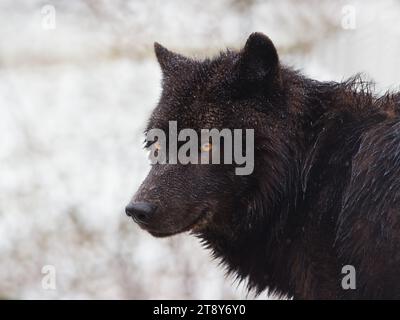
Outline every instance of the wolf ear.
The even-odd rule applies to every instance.
[[[163,73],[166,74],[176,71],[179,67],[184,66],[190,63],[190,59],[185,57],[181,55],[168,50],[160,44],[156,42],[154,44],[154,49],[156,56],[161,68]]]
[[[247,40],[245,46],[241,52],[241,55],[239,61],[239,78],[250,81],[257,81],[269,79],[275,76],[279,75],[279,58],[275,47],[271,40],[264,34],[255,32],[251,34]]]

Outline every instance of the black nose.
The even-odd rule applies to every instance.
[[[142,223],[146,223],[154,213],[156,209],[156,206],[152,204],[143,202],[138,202],[136,203],[130,203],[127,207],[126,205],[125,211],[127,215],[132,217],[136,222]]]

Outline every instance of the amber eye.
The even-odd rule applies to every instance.
[[[210,143],[206,143],[202,145],[201,148],[201,152],[207,152],[211,151],[212,147],[212,144]]]
[[[161,146],[159,142],[158,141],[154,143],[154,146],[156,150],[160,150],[161,148]]]

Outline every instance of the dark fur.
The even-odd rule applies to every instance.
[[[148,128],[166,128],[168,120],[177,120],[180,128],[255,128],[256,154],[255,170],[251,176],[235,176],[230,165],[155,165],[135,197],[135,201],[147,201],[159,205],[156,217],[143,227],[156,236],[164,236],[191,229],[226,267],[240,279],[247,279],[249,288],[259,293],[266,289],[279,295],[303,299],[315,299],[400,298],[400,123],[398,119],[399,96],[390,94],[377,98],[369,90],[369,85],[357,77],[343,83],[321,82],[308,79],[297,72],[281,65],[272,42],[262,34],[252,34],[242,52],[229,51],[212,60],[195,61],[173,53],[156,44],[156,53],[164,74],[162,97],[150,120]],[[357,290],[343,290],[341,286],[341,267],[348,264],[354,265],[357,273]]]

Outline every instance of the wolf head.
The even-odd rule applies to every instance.
[[[291,130],[287,129],[290,116],[289,103],[291,91],[287,90],[285,82],[290,82],[280,64],[276,48],[268,37],[260,33],[253,33],[248,39],[243,49],[239,51],[226,51],[215,58],[198,61],[170,51],[155,42],[155,52],[163,74],[161,97],[148,122],[146,133],[156,128],[162,130],[168,134],[170,121],[176,121],[177,129],[189,128],[199,133],[202,129],[231,129],[254,129],[254,171],[248,175],[237,175],[235,169],[235,161],[229,164],[181,164],[158,163],[153,165],[148,175],[126,209],[127,214],[132,217],[141,227],[155,236],[167,236],[190,230],[195,233],[216,232],[231,236],[239,231],[239,226],[251,226],[259,214],[273,216],[277,202],[285,198],[291,174],[290,153],[289,145]],[[224,150],[212,150],[215,145],[209,144],[204,148],[199,144],[199,158],[205,153],[219,152],[222,158]],[[156,142],[149,141],[147,147],[155,146]],[[168,152],[158,146],[158,152]],[[164,149],[172,146],[163,145]]]

